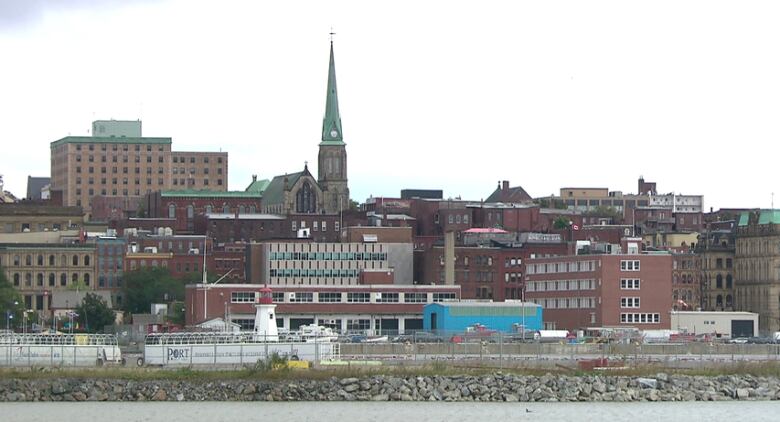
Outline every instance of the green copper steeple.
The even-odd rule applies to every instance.
[[[322,142],[326,144],[337,145],[343,145],[343,138],[341,122],[338,105],[338,101],[336,81],[335,65],[333,47],[333,43],[331,40],[330,56],[326,105],[325,115],[323,121],[322,138]]]

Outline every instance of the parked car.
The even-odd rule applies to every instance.
[[[736,337],[738,338],[733,338],[727,341],[727,343],[732,344],[747,344],[748,342],[748,338],[744,337]]]

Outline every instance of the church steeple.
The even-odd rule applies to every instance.
[[[323,119],[322,142],[326,144],[343,144],[343,138],[341,122],[338,105],[338,100],[336,80],[335,65],[333,47],[333,42],[331,39],[327,92],[325,115]]]

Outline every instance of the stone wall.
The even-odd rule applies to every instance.
[[[526,376],[496,373],[484,376],[372,376],[361,378],[332,378],[325,380],[281,380],[277,382],[256,380],[196,381],[137,381],[113,379],[82,379],[60,378],[24,380],[16,379],[0,379],[0,401],[439,401],[544,402],[567,401],[709,401],[732,400],[780,400],[780,379],[746,375],[710,377],[659,374],[649,378],[613,376],[564,376],[548,374],[543,376]]]

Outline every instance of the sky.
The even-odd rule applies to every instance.
[[[402,1],[361,1],[35,0],[0,0],[0,170],[7,190],[24,197],[27,177],[49,175],[49,143],[69,135],[87,135],[93,119],[143,120],[144,136],[172,137],[174,151],[228,151],[230,190],[244,190],[255,173],[260,179],[301,170],[307,161],[314,175],[325,104],[330,33],[333,29],[340,109],[347,148],[351,197],[361,202],[370,196],[398,196],[402,188],[443,189],[445,197],[479,200],[488,197],[501,179],[538,197],[557,193],[561,187],[603,187],[627,193],[636,192],[638,176],[657,183],[659,193],[702,194],[705,207],[770,207],[777,184],[777,141],[780,137],[780,3],[773,1]]]

